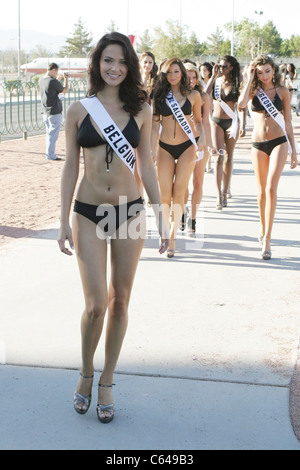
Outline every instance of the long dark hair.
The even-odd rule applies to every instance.
[[[182,73],[182,76],[180,84],[180,91],[183,96],[187,96],[190,91],[189,78],[186,70],[181,60],[177,57],[173,57],[165,61],[161,67],[161,72],[155,86],[154,93],[155,115],[161,114],[161,103],[165,100],[167,95],[171,88],[171,86],[167,79],[167,73],[170,67],[174,64],[178,65]]]
[[[278,65],[274,62],[272,58],[267,55],[264,54],[257,56],[251,63],[252,66],[255,67],[268,64],[272,67],[274,72],[273,81],[274,85],[279,87],[282,86],[281,81],[281,74],[280,74]],[[251,93],[254,94],[262,85],[262,84],[258,77],[257,73],[255,73],[251,88]]]
[[[287,69],[287,73],[288,73],[291,80],[294,80],[296,77],[297,76],[296,69],[295,65],[293,63],[289,63],[287,66],[288,69],[288,66],[290,66],[290,71]]]
[[[103,52],[106,47],[112,44],[119,44],[123,49],[127,67],[128,67],[128,72],[126,77],[122,83],[119,90],[119,96],[122,102],[124,102],[124,110],[134,116],[136,116],[142,108],[143,103],[146,101],[147,94],[142,88],[140,71],[138,58],[129,38],[121,33],[113,32],[103,36],[99,41],[91,56],[89,68],[89,85],[88,96],[96,94],[104,88],[105,83],[100,73],[100,60]]]
[[[206,68],[209,72],[209,79],[212,75],[212,72],[213,68],[212,64],[208,62],[203,62],[205,63],[200,64],[199,69],[201,75],[201,68],[202,66],[206,67]]]
[[[233,85],[232,86],[232,92],[234,99],[231,101],[238,101],[238,100],[240,93],[240,84],[241,74],[239,62],[233,56],[229,55],[223,55],[220,60],[223,60],[229,62],[232,67],[233,67],[230,73],[230,77],[232,81]]]

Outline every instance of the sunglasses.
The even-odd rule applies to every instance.
[[[229,67],[228,65],[219,65],[219,68],[221,68],[225,69]]]

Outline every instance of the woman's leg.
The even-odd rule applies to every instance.
[[[252,161],[257,183],[257,197],[259,209],[260,220],[261,228],[260,236],[265,237],[266,220],[265,222],[266,198],[266,187],[268,175],[269,167],[269,156],[265,153],[259,150],[252,147],[251,155]]]
[[[265,219],[265,239],[270,241],[275,213],[277,205],[277,190],[280,178],[285,165],[287,158],[288,146],[287,142],[274,148],[270,156],[269,170],[266,188],[266,196]]]
[[[128,308],[133,284],[136,271],[144,243],[144,235],[136,236],[132,237],[132,232],[130,229],[130,223],[136,224],[137,223],[145,224],[145,214],[143,210],[137,216],[130,219],[124,224],[127,224],[127,237],[124,236],[124,226],[122,226],[122,238],[118,239],[118,231],[116,237],[111,238],[111,279],[109,288],[108,305],[108,313],[105,348],[105,358],[104,367],[101,374],[100,383],[104,385],[111,385],[113,382],[113,376],[127,329],[128,319]],[[111,388],[99,387],[99,392],[98,403],[104,405],[108,405],[113,403]]]
[[[207,151],[205,151],[204,158],[196,163],[193,173],[193,189],[191,207],[191,218],[196,219],[198,208],[202,200],[203,194],[203,185],[205,170],[206,165],[208,160],[209,154]]]
[[[81,339],[82,363],[81,370],[83,375],[87,377],[93,375],[94,371],[94,356],[102,331],[104,319],[107,307],[107,297],[108,299],[106,276],[107,246],[106,240],[101,240],[97,237],[95,224],[80,214],[74,213],[73,218],[73,237],[85,300],[85,309],[82,316],[81,323]],[[80,377],[76,391],[84,396],[89,396],[91,391],[91,381]]]
[[[220,154],[215,158],[215,180],[217,188],[218,199],[217,208],[222,210],[222,187],[223,169],[224,155]],[[218,125],[213,121],[211,123],[212,136],[213,146],[217,149],[218,153],[221,149],[224,153],[225,141],[224,130]]]
[[[225,134],[225,144],[226,152],[223,164],[223,190],[222,188],[223,195],[223,199],[224,197],[227,204],[227,194],[229,193],[230,185],[233,169],[233,155],[237,139],[229,138],[229,136]],[[237,135],[238,136],[239,134],[239,130],[238,128]]]
[[[171,208],[173,186],[175,167],[175,161],[173,157],[165,150],[159,147],[158,160],[157,168],[158,176],[158,180],[160,189],[161,197],[161,201],[163,206],[164,214],[167,226],[169,225],[169,221]]]
[[[195,148],[191,146],[181,155],[177,161],[174,184],[173,187],[173,196],[172,219],[170,237],[170,249],[175,249],[175,244],[176,236],[177,232],[185,206],[185,198],[186,190],[188,186],[190,177],[195,167],[196,156],[195,152]]]

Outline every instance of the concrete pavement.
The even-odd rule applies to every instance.
[[[249,139],[240,140],[236,153],[232,187],[233,196],[227,208],[220,212],[215,210],[216,194],[213,174],[205,174],[204,199],[197,220],[197,240],[191,240],[184,234],[178,236],[176,257],[170,260],[157,254],[158,240],[151,209],[147,208],[148,235],[139,265],[131,300],[129,326],[115,377],[114,395],[117,409],[114,421],[105,426],[98,422],[96,414],[97,377],[94,384],[92,405],[87,415],[79,416],[72,409],[72,395],[76,385],[80,363],[80,337],[79,324],[83,306],[83,296],[75,257],[69,258],[59,252],[56,241],[58,224],[33,233],[32,237],[12,241],[0,254],[1,269],[0,370],[3,406],[0,411],[0,449],[194,450],[267,450],[300,450],[300,444],[295,435],[295,417],[289,415],[290,384],[297,366],[300,331],[300,315],[299,168],[292,172],[287,164],[281,179],[272,246],[272,261],[262,261],[258,241],[259,221],[256,198],[256,183],[250,160]],[[95,362],[98,371],[102,369],[104,341],[100,341]]]

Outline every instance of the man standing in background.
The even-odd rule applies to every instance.
[[[58,73],[58,65],[54,63],[49,64],[47,72],[45,76],[40,78],[39,83],[41,98],[43,119],[46,129],[46,160],[62,160],[55,155],[55,146],[60,130],[62,119],[62,112],[63,108],[61,100],[59,96],[60,93],[67,93],[68,89],[68,74],[65,73],[63,76],[57,77]],[[65,82],[64,87],[59,80],[64,76]]]

